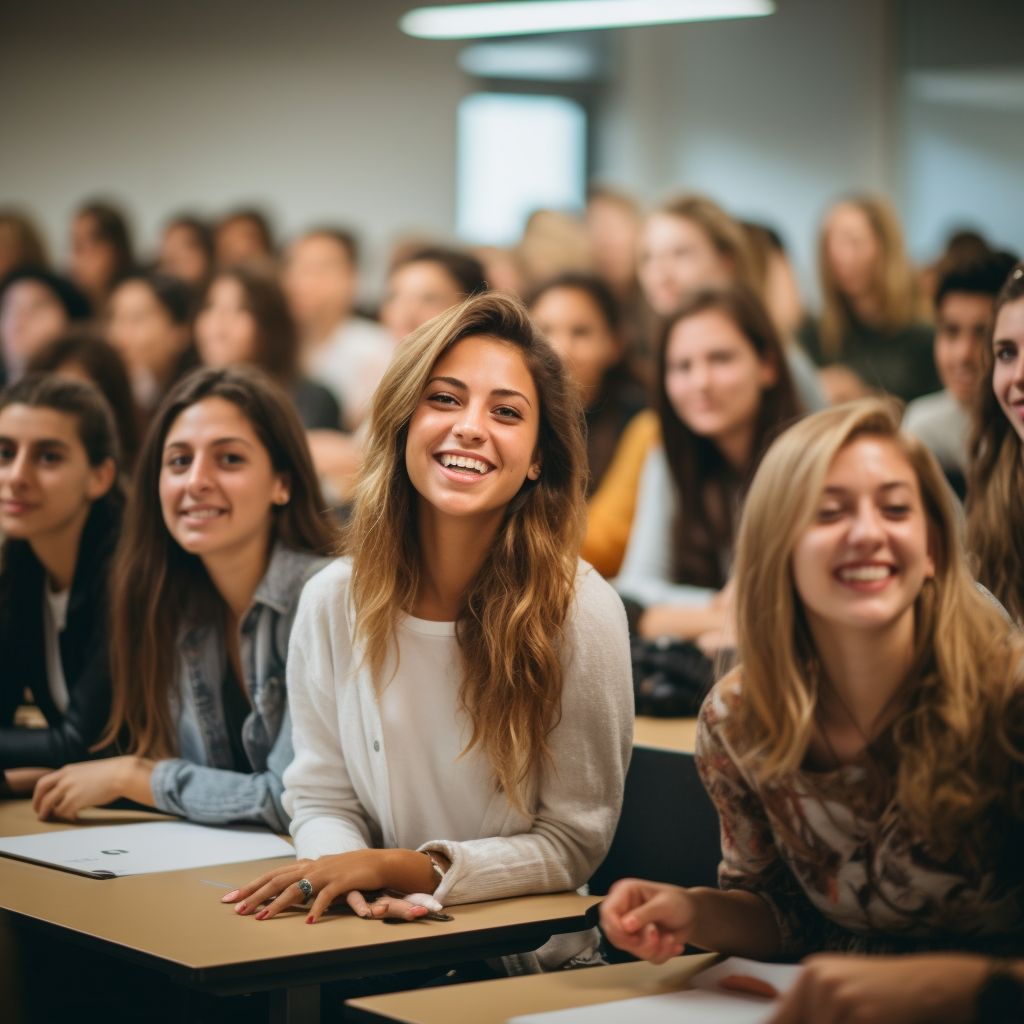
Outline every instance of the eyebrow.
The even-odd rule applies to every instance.
[[[525,394],[513,389],[505,388],[495,388],[490,392],[491,396],[510,398],[508,397],[517,397],[522,398],[532,409],[532,404]],[[456,378],[450,377],[438,376],[428,380],[427,386],[436,382],[445,383],[452,387],[465,391],[469,390],[468,386],[463,382]]]
[[[59,448],[65,450],[69,450],[69,445],[65,442],[59,439],[54,439],[44,438],[31,440],[25,443],[35,447],[44,447]],[[4,436],[0,438],[0,443],[5,444],[18,445],[19,443],[16,439]]]
[[[213,441],[211,445],[216,446],[235,443],[251,448],[253,447],[251,443],[245,439],[240,437],[225,437]],[[189,448],[194,447],[189,442],[183,441],[172,441],[165,444],[165,450],[172,448]]]
[[[890,481],[879,486],[878,490],[885,491],[903,487],[912,488],[911,482],[905,481]],[[828,495],[832,494],[837,495],[842,495],[850,493],[850,489],[836,486],[828,486],[823,489],[823,494]]]

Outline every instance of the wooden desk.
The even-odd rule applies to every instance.
[[[347,1015],[352,1021],[368,1022],[397,1021],[403,1024],[504,1024],[510,1018],[526,1014],[567,1009],[671,992],[689,988],[689,978],[717,960],[717,954],[701,954],[674,959],[661,966],[640,962],[480,982],[349,1000],[346,1004]]]
[[[634,745],[673,752],[690,754],[694,753],[697,722],[697,718],[660,718],[637,716],[635,720],[634,735]]]
[[[17,923],[163,973],[175,983],[218,995],[272,990],[271,1019],[289,1022],[318,1021],[321,982],[468,961],[536,949],[552,934],[581,930],[596,923],[597,897],[581,897],[574,893],[533,896],[452,907],[453,922],[422,921],[396,924],[363,920],[341,910],[314,926],[306,926],[304,909],[264,923],[238,916],[218,899],[226,890],[215,883],[234,887],[287,861],[282,858],[100,881],[0,856],[0,908],[10,911]],[[37,822],[27,801],[0,802],[0,835],[30,834],[75,826]],[[90,812],[89,822],[96,825],[150,819],[155,816],[99,810]]]

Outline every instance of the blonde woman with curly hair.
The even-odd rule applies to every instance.
[[[612,588],[577,557],[583,533],[587,468],[578,391],[518,299],[483,294],[436,317],[405,339],[374,398],[370,430],[343,557],[310,582],[297,616],[290,652],[289,683],[297,755],[285,779],[299,863],[262,877],[224,898],[245,915],[277,897],[257,918],[267,918],[315,893],[308,920],[315,923],[334,900],[346,900],[362,917],[426,913],[406,901],[368,903],[360,893],[387,888],[451,904],[578,888],[603,860],[616,826],[632,739],[632,689],[625,613]],[[519,970],[561,964],[595,943],[593,934],[555,940]]]
[[[684,889],[631,880],[616,884],[601,913],[608,938],[630,952],[659,962],[682,951],[683,944],[765,959],[824,951],[898,953],[946,950],[989,952],[1012,948],[1022,929],[1024,808],[1024,686],[1020,672],[1024,643],[998,606],[973,584],[965,564],[956,516],[941,469],[921,441],[900,432],[895,412],[882,400],[867,400],[815,414],[790,428],[766,453],[748,493],[738,537],[736,563],[739,668],[717,684],[701,710],[697,740],[698,768],[723,821],[720,889]],[[804,985],[813,987],[826,974],[847,992],[863,971],[874,971],[876,984],[862,987],[873,1011],[862,1016],[788,1011],[780,1020],[923,1021],[948,998],[954,982],[970,993],[985,978],[980,957],[820,960]]]

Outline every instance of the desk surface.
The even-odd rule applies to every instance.
[[[600,899],[566,892],[450,907],[454,921],[381,922],[363,920],[346,911],[333,913],[315,926],[305,925],[304,909],[264,922],[238,917],[230,906],[218,902],[226,887],[235,887],[284,862],[284,858],[104,880],[93,879],[0,856],[0,908],[9,910],[25,923],[104,952],[155,968],[179,982],[228,992],[272,988],[303,981],[314,982],[405,967],[475,959],[538,947],[552,934],[580,930],[596,922],[588,912]],[[0,801],[0,836],[37,833],[75,826],[37,822],[28,801]],[[109,824],[154,819],[158,815],[96,810],[88,813],[87,824]]]
[[[451,1024],[469,1020],[476,1024],[504,1024],[509,1018],[527,1014],[567,1009],[671,992],[687,988],[691,977],[718,959],[716,954],[699,954],[674,959],[660,966],[639,962],[425,989],[350,1000],[346,1004],[347,1014],[352,1020],[367,1022],[396,1021],[405,1024]]]
[[[697,718],[660,718],[637,716],[635,720],[634,737],[634,745],[692,754],[694,750],[697,722]]]

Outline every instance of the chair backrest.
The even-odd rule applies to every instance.
[[[635,747],[626,781],[622,812],[609,854],[588,882],[591,894],[604,895],[612,883],[622,877],[634,877],[686,886],[717,886],[717,869],[721,859],[720,828],[718,814],[701,781],[692,755],[645,747]]]

